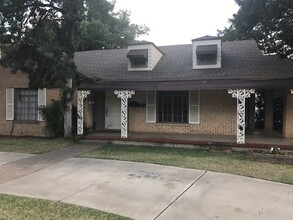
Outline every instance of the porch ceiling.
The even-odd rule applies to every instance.
[[[168,81],[118,81],[104,81],[88,83],[82,83],[77,89],[84,90],[142,90],[146,91],[151,90],[195,90],[224,89],[278,89],[293,89],[293,78],[287,78],[285,79],[262,79],[246,80],[242,79],[202,80],[182,80],[174,81],[176,80]]]

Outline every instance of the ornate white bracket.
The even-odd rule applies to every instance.
[[[78,98],[77,109],[77,134],[79,135],[83,135],[83,117],[83,113],[84,111],[83,106],[84,100],[90,93],[90,91],[88,90],[80,90],[79,92],[78,90],[78,95],[77,100]]]
[[[114,94],[118,96],[117,97],[121,99],[121,138],[127,138],[128,134],[128,99],[132,97],[135,93],[135,91],[121,90],[116,90],[115,89]]]
[[[240,144],[244,144],[245,142],[245,99],[250,97],[255,91],[254,89],[229,89],[228,92],[230,95],[231,93],[233,98],[237,98],[237,143]]]
[[[291,94],[293,94],[293,89],[290,89]]]

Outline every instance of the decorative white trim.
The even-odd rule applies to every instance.
[[[255,91],[254,89],[229,89],[228,92],[230,95],[231,93],[233,98],[237,98],[237,144],[244,144],[245,142],[245,99],[250,97]]]
[[[128,99],[132,97],[135,93],[135,91],[131,90],[132,91],[126,90],[116,90],[115,89],[114,94],[118,96],[117,97],[121,99],[121,138],[127,138],[128,134]]]
[[[88,90],[80,90],[79,92],[78,90],[78,95],[77,100],[78,98],[77,109],[77,134],[79,135],[83,135],[83,117],[83,106],[84,100],[90,93],[90,91]]]

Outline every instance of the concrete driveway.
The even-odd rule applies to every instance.
[[[17,153],[7,152],[0,152],[0,165],[1,165],[11,162],[19,160],[25,158],[32,156],[32,154]]]
[[[105,160],[70,158],[46,167],[37,171],[4,183],[0,184],[0,193],[17,195],[54,200],[93,208],[118,214],[136,219],[186,219],[207,220],[212,219],[251,220],[255,219],[274,220],[288,220],[293,218],[293,186],[232,175],[188,169],[140,163]]]

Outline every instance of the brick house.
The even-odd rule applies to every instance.
[[[157,47],[154,43],[145,41],[130,44],[127,49],[119,49],[79,52],[74,55],[79,72],[92,80],[86,83],[82,83],[79,88],[79,112],[78,133],[83,133],[83,123],[93,131],[110,130],[121,130],[121,138],[127,138],[127,132],[174,133],[221,135],[235,135],[239,144],[245,143],[245,129],[252,129],[256,128],[255,111],[257,110],[255,100],[259,98],[255,94],[262,94],[263,114],[261,118],[263,125],[262,129],[279,130],[284,138],[293,138],[293,96],[290,91],[293,81],[293,64],[291,59],[280,59],[276,56],[263,55],[254,40],[227,42],[222,42],[220,38],[209,36],[193,39],[191,45],[177,45]]]
[[[256,125],[255,115],[258,110],[255,103],[259,96],[254,94],[262,94],[262,104],[264,113],[262,117],[263,129],[278,130],[284,138],[293,138],[293,96],[290,91],[293,84],[293,67],[292,60],[286,59],[280,59],[276,56],[264,56],[258,48],[256,42],[252,40],[229,42],[223,42],[217,37],[206,36],[192,40],[192,44],[187,45],[157,46],[153,43],[144,41],[130,44],[128,48],[77,52],[75,54],[75,62],[80,73],[87,79],[80,85],[77,93],[78,121],[78,134],[83,134],[84,125],[91,131],[120,130],[122,138],[127,138],[128,132],[171,133],[222,135],[235,135],[239,144],[245,143],[245,129],[254,129]],[[6,106],[2,105],[0,112],[0,134],[25,135],[23,134],[43,135],[42,131],[43,123],[35,110],[34,120],[18,120],[18,104],[16,93],[21,88],[27,87],[27,79],[21,72],[19,76],[8,74],[3,69],[1,73],[0,86],[1,92],[0,99]],[[43,105],[59,95],[56,91],[44,90],[46,91],[35,91],[35,106]],[[14,107],[14,112],[8,111],[12,102]],[[10,91],[14,91],[14,99],[8,99],[13,95]],[[13,125],[15,129],[11,132]]]

